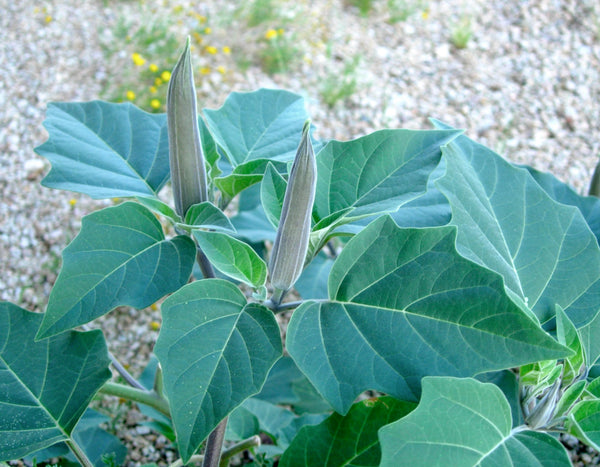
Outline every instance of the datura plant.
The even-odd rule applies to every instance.
[[[101,102],[49,104],[45,124],[50,138],[36,150],[53,165],[42,183],[47,187],[84,193],[95,199],[118,198],[125,201],[84,216],[80,232],[63,251],[61,268],[43,314],[32,313],[12,303],[0,303],[0,460],[26,459],[33,463],[61,456],[86,466],[123,463],[127,452],[116,436],[100,428],[111,418],[91,402],[108,394],[137,404],[151,428],[165,437],[180,456],[173,464],[315,466],[412,466],[571,465],[558,434],[569,434],[597,450],[600,446],[600,231],[600,199],[581,196],[549,174],[513,164],[437,119],[429,130],[386,129],[345,142],[315,140],[302,97],[279,89],[230,94],[221,108],[198,113],[188,44],[173,72],[167,99],[167,114],[148,114],[132,105]],[[111,352],[101,330],[90,330],[84,325],[122,306],[143,314],[156,303],[163,318],[152,356],[141,375],[131,375]]]

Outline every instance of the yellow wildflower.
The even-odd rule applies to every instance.
[[[71,205],[72,207],[75,206],[76,202],[77,204],[77,200],[73,198],[69,200],[70,207]]]
[[[149,89],[152,94],[155,94],[157,92],[157,88],[154,86],[150,86],[150,88]]]
[[[141,66],[145,64],[146,60],[138,53],[133,53],[132,56],[132,60],[136,66]]]
[[[224,74],[225,74],[226,70],[224,66],[219,66],[216,68],[219,73]]]
[[[202,43],[203,39],[203,38],[200,33],[197,32],[193,32],[192,34],[194,38],[199,44]]]
[[[217,52],[217,48],[213,46],[206,46],[205,49],[206,52],[212,55],[215,55]]]
[[[157,85],[157,87],[163,84],[163,80],[159,77],[156,77],[154,83],[156,87]]]
[[[211,34],[212,30],[210,27],[206,27],[204,30],[204,34],[208,35]]]
[[[40,8],[39,7],[35,7],[33,11],[34,14],[38,14],[40,12]]]
[[[126,98],[131,101],[133,101],[134,100],[136,96],[134,92],[130,90],[126,92]]]
[[[230,47],[226,46],[225,45],[222,49],[222,50],[225,55],[229,55],[231,52],[231,51]]]
[[[151,107],[154,109],[158,109],[161,107],[161,103],[159,99],[152,99],[150,103]]]
[[[160,76],[161,78],[164,82],[168,82],[171,76],[171,74],[170,72],[165,70],[165,71],[162,72]]]
[[[200,74],[204,75],[208,75],[211,72],[210,67],[206,66],[199,68],[199,70]]]
[[[158,307],[157,303],[154,303],[150,306],[151,310],[155,311],[159,308]]]
[[[150,324],[150,328],[155,331],[159,330],[160,328],[160,323],[156,321],[151,321]]]
[[[428,19],[429,15],[429,9],[425,9],[425,11],[424,9],[421,15],[424,20]]]
[[[275,39],[277,37],[278,33],[275,29],[270,29],[266,31],[265,36],[266,39],[269,40]]]
[[[45,22],[48,23],[52,21],[52,16],[48,15],[45,18]]]
[[[156,64],[152,63],[153,64],[150,64],[148,68],[149,68],[150,71],[154,73],[158,71],[158,66]]]

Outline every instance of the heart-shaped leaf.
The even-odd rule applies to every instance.
[[[69,438],[76,424],[94,395],[111,376],[109,368],[110,361],[102,332],[98,330],[87,332],[68,332],[37,342],[34,339],[43,315],[27,311],[4,301],[0,306],[0,389],[0,460],[16,459]]]
[[[232,283],[219,279],[207,279],[188,284],[165,300],[161,307],[163,320],[155,351],[163,369],[166,393],[169,401],[179,449],[183,460],[187,462],[203,441],[222,419],[249,397],[259,392],[271,367],[281,355],[282,347],[278,324],[270,310],[258,304],[248,304],[242,292]]]
[[[188,237],[178,236],[170,240],[165,239],[161,225],[152,213],[139,204],[128,202],[118,206],[106,208],[84,217],[80,233],[63,252],[63,266],[52,291],[38,338],[47,337],[88,322],[122,305],[144,308],[184,285],[189,280],[197,248]]]
[[[268,159],[286,162],[294,158],[304,123],[308,117],[302,96],[284,90],[260,89],[253,92],[245,93],[231,92],[222,107],[216,110],[204,109],[207,124],[217,145],[223,149],[233,167],[248,161],[258,159]]]
[[[472,376],[482,372],[513,367],[529,362],[560,358],[570,354],[569,350],[559,344],[541,329],[537,323],[507,296],[502,279],[499,275],[463,258],[455,249],[456,227],[412,229],[399,228],[389,216],[382,216],[350,240],[334,264],[329,279],[329,301],[305,302],[293,313],[287,332],[287,349],[298,365],[319,391],[339,413],[345,413],[359,393],[367,389],[374,389],[404,400],[418,400],[421,378],[428,375]]]
[[[581,440],[587,444],[591,445],[595,450],[600,450],[600,400],[587,400],[577,403],[569,415],[566,425],[568,432]]]
[[[94,101],[86,103],[52,103],[48,105],[47,116],[44,124],[49,134],[49,140],[35,149],[37,153],[51,161],[52,169],[42,182],[44,186],[83,193],[97,199],[134,196],[153,197],[169,179],[169,161],[166,116],[162,114],[149,114],[129,103],[121,104]]]
[[[185,220],[186,224],[201,228],[219,230],[229,232],[235,232],[235,229],[226,215],[219,209],[210,202],[204,202],[202,203],[191,206],[186,213]]]
[[[382,451],[381,467],[395,467],[399,465],[428,466],[444,464],[457,467],[478,466],[484,467],[518,465],[544,467],[567,467],[571,465],[568,454],[559,441],[546,433],[530,431],[523,427],[512,429],[510,407],[499,388],[492,384],[479,382],[472,379],[461,379],[446,377],[426,377],[423,382],[423,394],[418,407],[407,416],[381,429],[379,435]]]

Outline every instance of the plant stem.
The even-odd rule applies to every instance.
[[[74,440],[70,439],[65,441],[67,445],[79,462],[83,467],[94,467],[94,464],[90,461],[86,455],[77,443]]]
[[[154,382],[154,391],[160,398],[164,398],[164,397],[163,375],[161,366],[159,362],[157,365]]]
[[[169,417],[170,417],[170,412],[168,403],[165,399],[160,397],[154,392],[131,387],[108,381],[99,391],[105,394],[120,397],[152,407]]]
[[[271,299],[264,302],[263,301],[263,305],[272,310],[274,313],[278,313],[292,309],[294,309],[301,305],[304,301],[296,301],[288,302],[281,304],[275,304]]]
[[[261,444],[260,436],[256,435],[252,437],[242,441],[238,443],[223,451],[220,462],[219,467],[227,467],[230,459],[235,455],[252,447],[258,446],[262,445]]]
[[[208,438],[206,445],[202,467],[219,467],[220,463],[221,453],[227,422],[227,418],[224,418],[211,433]]]
[[[202,251],[198,247],[197,254],[197,261],[200,268],[205,279],[206,278],[216,278],[215,273],[211,263]]]
[[[255,435],[232,446],[222,452],[221,459],[219,467],[226,467],[231,457],[239,453],[252,447],[260,446],[261,442],[259,436]],[[204,455],[193,455],[187,463],[190,464],[204,460]],[[183,461],[179,459],[168,466],[170,467],[183,467]]]
[[[113,354],[109,352],[109,356],[111,360],[113,366],[119,374],[124,378],[127,383],[133,387],[141,390],[145,390],[144,386],[139,383],[123,366],[116,358]]]

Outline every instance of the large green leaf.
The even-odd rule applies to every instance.
[[[531,467],[566,467],[571,465],[567,452],[558,440],[545,433],[530,431],[524,427],[512,428],[510,407],[499,388],[489,383],[482,383],[472,379],[460,379],[445,377],[426,377],[423,382],[423,394],[418,407],[407,416],[381,429],[379,435],[382,451],[381,467],[395,467],[401,465],[421,466],[448,465],[455,467],[471,467],[476,465],[481,467],[521,465]]]
[[[235,228],[238,236],[248,240],[251,244],[266,241],[275,241],[276,231],[273,226],[267,219],[267,217],[262,207],[260,197],[260,186],[256,185],[241,193],[239,200],[239,211],[237,215],[231,218],[231,222]]]
[[[266,264],[248,244],[223,233],[203,231],[194,231],[193,234],[199,246],[210,261],[219,271],[226,275],[256,288],[265,284],[267,273],[267,268]]]
[[[203,109],[207,124],[215,141],[223,150],[234,167],[245,162],[256,159],[267,159],[285,161],[293,159],[297,149],[304,123],[308,117],[302,97],[287,91],[267,89],[262,89],[247,93],[232,92],[227,98],[223,106],[216,110]]]
[[[104,338],[101,331],[79,332],[68,332],[35,343],[34,339],[43,315],[29,312],[10,303],[0,303],[0,460],[16,459],[69,438],[75,426],[95,393],[110,378],[111,373],[108,367],[110,363]]]
[[[123,304],[139,308],[147,307],[163,296],[178,289],[188,281],[195,258],[196,250],[194,243],[188,237],[178,236],[170,240],[165,240],[161,225],[152,213],[139,204],[128,202],[115,207],[109,207],[83,217],[81,231],[63,252],[63,266],[52,291],[38,338],[47,337],[88,322]]]
[[[382,397],[372,400],[365,400],[354,404],[345,417],[335,413],[319,425],[303,427],[286,450],[280,461],[280,467],[303,467],[322,466],[332,467],[343,466],[378,467],[381,459],[381,449],[377,435],[378,429],[406,415],[413,410],[416,404],[411,402],[399,401],[390,397]]]
[[[169,178],[168,142],[165,114],[148,114],[129,103],[122,104],[95,101],[86,103],[52,103],[48,105],[47,116],[44,123],[50,138],[43,144],[36,148],[36,152],[51,161],[52,169],[42,182],[44,186],[84,193],[96,199],[113,197],[154,196]]]
[[[355,208],[349,215],[358,216],[395,211],[401,206],[425,192],[429,176],[439,163],[441,155],[440,146],[450,141],[461,132],[454,130],[414,131],[408,130],[382,130],[349,142],[330,141],[317,155],[318,176],[317,191],[313,213],[317,221],[349,207]]]
[[[155,348],[155,352],[163,369],[166,393],[170,404],[172,417],[181,456],[186,463],[203,441],[219,422],[250,396],[259,392],[271,367],[281,355],[282,347],[278,325],[271,311],[257,304],[247,304],[243,293],[232,283],[218,279],[206,279],[189,284],[170,296],[162,305],[163,322]]]
[[[185,217],[185,223],[198,228],[211,229],[222,231],[235,232],[235,229],[224,212],[219,209],[210,202],[206,201],[198,204],[192,205],[187,211]]]
[[[502,275],[508,290],[528,304],[543,324],[555,317],[555,304],[560,305],[577,328],[584,326],[598,314],[600,307],[600,247],[578,208],[557,203],[545,193],[526,170],[514,167],[487,148],[461,136],[444,148],[447,167],[446,175],[437,184],[452,206],[452,223],[458,227],[457,249],[465,257]]]
[[[529,362],[561,358],[571,352],[556,342],[532,319],[507,296],[501,276],[463,258],[455,249],[456,228],[451,226],[417,229],[400,229],[389,216],[382,216],[350,240],[334,264],[329,279],[329,301],[306,301],[293,314],[287,331],[287,349],[300,368],[338,412],[345,413],[357,395],[367,389],[375,389],[403,400],[418,400],[421,378],[427,375],[472,376],[482,372],[513,367]]]

